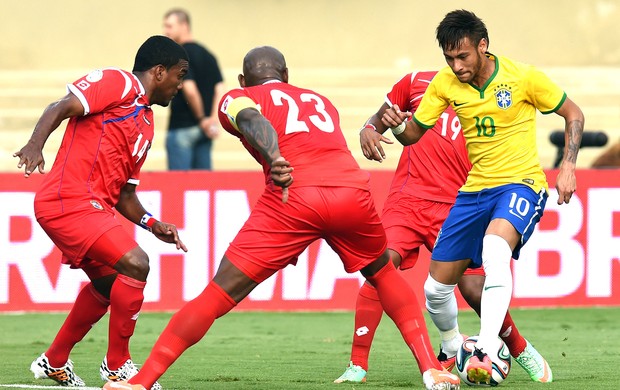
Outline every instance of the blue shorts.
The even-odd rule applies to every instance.
[[[440,231],[431,256],[432,260],[448,262],[467,259],[471,259],[470,268],[479,268],[482,264],[482,243],[487,227],[493,219],[501,218],[508,220],[521,235],[521,240],[513,252],[513,258],[518,259],[521,247],[526,243],[543,214],[547,198],[547,194],[544,189],[537,193],[528,186],[520,184],[510,184],[475,192],[459,192],[456,201],[442,227]]]

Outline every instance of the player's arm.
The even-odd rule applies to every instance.
[[[393,141],[382,135],[388,128],[382,121],[381,119],[386,110],[389,109],[389,105],[385,102],[375,114],[370,117],[360,131],[360,143],[363,154],[367,159],[382,162],[386,157],[381,142],[389,144],[393,144]]]
[[[389,128],[400,143],[405,146],[413,144],[419,141],[419,139],[423,136],[427,129],[423,127],[415,120],[406,120],[412,117],[412,113],[401,111],[398,105],[394,104],[393,106],[386,110],[382,118],[383,124]]]
[[[151,231],[156,237],[165,242],[176,244],[176,248],[187,252],[187,248],[180,239],[175,225],[156,220],[145,210],[136,194],[136,185],[128,183],[121,188],[119,200],[115,207],[118,212],[130,221]]]
[[[37,167],[40,173],[44,173],[45,162],[42,151],[45,144],[51,133],[67,118],[84,114],[84,107],[78,98],[73,93],[69,93],[59,100],[47,106],[42,115],[39,119],[27,144],[18,151],[12,155],[19,158],[18,169],[25,165],[25,177],[29,177]]]
[[[244,137],[263,157],[270,164],[271,170],[271,177],[275,184],[283,188],[283,202],[286,203],[288,196],[288,187],[292,184],[293,180],[291,173],[293,169],[288,162],[281,156],[278,141],[277,133],[270,123],[256,108],[248,107],[240,110],[235,117],[235,122],[238,130],[242,133]]]
[[[569,203],[570,199],[576,188],[576,180],[575,173],[577,156],[580,148],[584,125],[584,116],[580,108],[571,99],[567,98],[556,112],[565,119],[565,145],[564,154],[556,181],[556,188],[558,192],[558,204]]]

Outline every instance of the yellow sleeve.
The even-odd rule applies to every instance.
[[[559,86],[549,79],[547,75],[538,69],[532,66],[528,70],[525,77],[527,89],[527,95],[531,102],[541,113],[546,114],[552,113],[558,110],[562,105],[566,99],[566,94]]]
[[[239,131],[236,121],[236,118],[240,111],[246,108],[254,108],[260,112],[260,107],[252,100],[248,97],[244,96],[240,96],[235,98],[227,104],[225,112],[228,119],[232,126],[238,131]]]
[[[425,129],[429,129],[433,127],[442,114],[448,106],[448,100],[443,95],[441,91],[442,89],[442,79],[438,73],[432,80],[423,96],[419,106],[415,112],[412,118],[418,125]]]

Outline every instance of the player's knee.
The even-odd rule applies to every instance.
[[[360,270],[360,273],[366,278],[372,277],[387,264],[390,260],[390,256],[387,249],[381,256]]]
[[[454,292],[455,285],[449,285],[438,282],[429,274],[424,285],[424,290],[427,303],[431,305],[443,303],[449,300]]]
[[[503,238],[497,235],[491,234],[486,234],[483,239],[482,260],[485,271],[488,277],[488,269],[495,267],[502,268],[509,267],[512,256],[512,251],[507,241]]]
[[[501,237],[493,234],[489,234],[484,237],[483,242],[482,260],[486,276],[486,283],[495,284],[503,284],[507,278],[511,278],[511,273],[510,264],[512,257],[512,251],[507,241]]]
[[[388,249],[388,254],[389,252],[390,259],[394,265],[397,269],[399,268],[402,262],[402,258],[400,254],[394,250],[390,249]]]
[[[115,267],[119,273],[138,280],[145,281],[148,275],[150,269],[148,255],[140,248],[138,247],[133,250],[123,255],[117,263]]]

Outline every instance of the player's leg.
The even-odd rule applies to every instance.
[[[533,381],[542,382],[548,382],[552,381],[552,372],[547,362],[544,358],[532,345],[529,341],[522,336],[508,311],[501,328],[499,336],[506,344],[515,360],[528,374]],[[458,284],[459,289],[465,300],[472,309],[480,316],[480,301],[485,279],[483,269],[468,269],[463,276]]]
[[[70,352],[74,347],[106,313],[109,305],[109,290],[107,297],[99,292],[96,286],[100,286],[104,284],[111,286],[116,276],[116,272],[108,266],[107,268],[108,274],[104,276],[93,275],[93,271],[105,268],[107,267],[102,266],[100,267],[90,267],[85,271],[89,276],[94,278],[90,283],[83,287],[77,297],[73,306],[61,328],[45,354],[49,359],[50,364],[54,367],[59,367],[63,365],[68,361]]]
[[[381,221],[376,213],[372,197],[368,191],[353,189],[331,189],[323,191],[323,195],[331,206],[330,211],[331,231],[326,237],[327,241],[340,257],[347,272],[360,271],[377,291],[383,309],[395,323],[416,359],[426,387],[431,389],[439,383],[446,388],[453,388],[461,382],[457,377],[446,372],[442,373],[443,369],[434,355],[426,327],[424,318],[413,289],[398,272],[389,258],[385,233]],[[349,199],[357,199],[359,203],[351,203]]]
[[[423,375],[423,380],[427,389],[442,388],[449,389],[458,388],[460,381],[457,377],[445,371],[435,356],[431,344],[422,311],[419,306],[415,293],[394,267],[392,263],[386,259],[387,251],[385,256],[378,259],[361,270],[362,273],[376,289],[386,314],[393,320],[414,356]]]
[[[138,374],[130,380],[130,384],[141,384],[147,388],[165,372],[184,351],[203,337],[216,319],[227,313],[251,292],[257,285],[294,260],[317,236],[299,233],[310,228],[297,225],[301,221],[295,215],[305,197],[303,187],[290,194],[289,200],[286,205],[282,204],[280,194],[267,190],[259,199],[247,221],[231,243],[223,258],[213,279],[199,296],[187,303],[174,315],[154,346],[148,358]],[[273,212],[274,208],[282,212],[277,213]]]
[[[185,304],[172,318],[158,339],[145,363],[138,374],[128,381],[132,384],[140,384],[148,388],[168,369],[185,350],[203,338],[216,319],[229,312],[259,284],[234,265],[225,255],[213,280],[207,286],[200,295]]]
[[[382,215],[382,221],[388,241],[388,249],[392,261],[396,268],[405,269],[412,268],[418,260],[420,246],[425,245],[429,247],[435,242],[437,229],[429,228],[440,213],[436,202],[432,202],[399,192],[390,193],[386,201]],[[337,383],[365,381],[369,355],[374,336],[383,314],[383,310],[377,292],[367,281],[360,288],[356,302],[355,315],[355,324],[350,362],[344,374],[334,381]]]
[[[458,284],[458,287],[464,299],[473,310],[480,316],[480,305],[482,292],[485,281],[484,271],[481,267],[477,269],[469,269],[466,271]],[[527,341],[520,333],[509,312],[507,312],[499,334],[500,338],[506,343],[513,357],[517,356],[525,349]]]
[[[377,291],[369,282],[365,282],[359,290],[355,308],[355,325],[349,365],[341,376],[334,381],[334,383],[345,383],[343,382],[356,383],[365,382],[368,369],[368,359],[373,339],[377,328],[383,316],[383,309]],[[388,249],[390,257],[396,268],[400,267],[401,257],[395,250]]]
[[[119,273],[110,286],[106,284],[99,284],[100,290],[104,292],[109,290],[110,312],[108,338],[108,349],[102,365],[102,376],[106,370],[112,374],[105,376],[116,376],[115,372],[128,363],[133,366],[129,350],[129,341],[134,332],[138,316],[144,297],[143,292],[149,270],[149,262],[147,254],[141,249],[135,240],[119,225],[107,231],[96,240],[87,251],[86,257],[111,266]]]
[[[49,350],[53,365],[47,364],[51,368],[64,364],[68,371],[72,371],[73,363],[67,358],[71,348],[90,330],[90,326],[99,320],[107,311],[110,287],[108,286],[113,282],[115,273],[110,264],[97,263],[88,255],[87,251],[102,234],[115,227],[121,228],[112,212],[106,213],[88,203],[79,207],[71,207],[70,212],[60,215],[58,213],[59,205],[54,202],[43,202],[34,200],[38,221],[47,234],[63,253],[63,263],[70,264],[74,267],[83,269],[88,275],[92,282],[81,291],[72,310]],[[70,378],[71,375],[60,372],[58,378]],[[31,365],[31,369],[41,367],[37,360]]]
[[[441,343],[440,348],[441,354],[446,355],[446,361],[455,356],[458,349],[463,341],[463,337],[459,329],[457,317],[458,317],[458,310],[456,298],[454,290],[462,274],[469,264],[470,260],[459,260],[447,262],[435,260],[431,260],[429,270],[429,274],[425,282],[424,287],[426,302],[426,307],[431,319],[439,331]]]
[[[441,341],[440,356],[445,364],[449,364],[464,340],[459,328],[457,318],[458,312],[456,298],[454,290],[462,275],[477,252],[481,250],[482,238],[486,226],[484,216],[478,208],[477,193],[459,193],[454,204],[443,224],[432,252],[428,276],[424,286],[428,313],[439,331]],[[462,245],[465,241],[469,245]]]
[[[480,304],[482,292],[485,281],[484,270],[480,268],[478,269],[469,269],[466,271],[458,284],[458,287],[463,297],[470,307],[480,316]],[[520,333],[509,312],[507,312],[499,334],[500,338],[506,343],[513,357],[518,356],[525,348],[527,342]]]
[[[527,241],[542,214],[546,200],[546,194],[543,190],[538,194],[525,185],[506,185],[490,191],[481,199],[482,203],[493,205],[489,224],[485,232],[481,259],[486,276],[481,298],[481,327],[476,349],[483,352],[470,360],[470,367],[485,376],[483,371],[487,371],[488,377],[492,374],[490,360],[495,360],[500,341],[498,339],[509,306],[512,293],[512,277],[510,265],[512,258],[518,259],[521,246]],[[476,359],[481,360],[478,368]],[[488,355],[488,361],[484,355]]]
[[[388,240],[388,250],[395,267],[404,270],[411,268],[416,264],[422,244],[431,249],[437,238],[437,233],[449,211],[451,205],[427,200],[399,192],[394,192],[389,195],[386,201],[381,218]],[[355,325],[350,363],[345,372],[334,382],[358,382],[364,379],[368,368],[368,358],[372,341],[384,311],[376,291],[368,282],[362,285],[357,298],[355,316]]]
[[[63,386],[85,386],[83,380],[75,373],[72,362],[69,358],[70,353],[73,348],[90,330],[94,324],[100,320],[107,311],[109,304],[109,289],[117,273],[110,267],[92,262],[83,262],[83,269],[92,280],[92,282],[83,287],[62,326],[47,351],[35,360],[31,366],[31,371],[35,374],[35,378],[43,379],[50,378]],[[107,297],[99,291],[106,291],[107,285]]]

